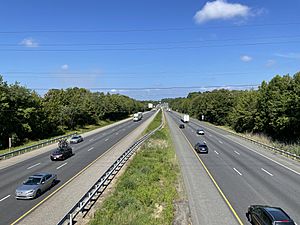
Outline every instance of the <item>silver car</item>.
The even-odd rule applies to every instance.
[[[43,173],[39,173],[29,177],[26,181],[24,181],[22,185],[17,188],[15,192],[15,197],[18,199],[32,199],[37,197],[50,188],[55,185],[57,177],[57,175],[55,174]]]
[[[80,135],[76,135],[74,136],[70,139],[70,143],[73,144],[74,143],[78,143],[83,141],[83,137]]]

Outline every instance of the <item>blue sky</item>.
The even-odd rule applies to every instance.
[[[186,96],[187,92],[209,90],[216,86],[242,88],[237,85],[258,85],[264,80],[269,80],[276,74],[293,74],[300,70],[300,0],[280,0],[214,0],[209,1],[197,0],[163,0],[142,1],[138,0],[121,1],[77,0],[26,1],[20,0],[1,1],[0,28],[0,73],[9,84],[17,81],[29,88],[36,89],[41,95],[51,88],[83,87],[124,94],[139,99],[159,99],[169,97]],[[135,88],[142,88],[139,90],[131,90]]]

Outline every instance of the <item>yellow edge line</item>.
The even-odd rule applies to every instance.
[[[195,151],[193,146],[191,144],[187,138],[184,134],[183,131],[180,130],[180,132],[181,132],[188,143],[190,147],[191,147],[193,152],[196,156],[211,179],[219,192],[230,209],[239,223],[240,225],[244,225],[240,218],[237,214],[236,212],[223,192],[211,174],[204,163]]]
[[[137,129],[140,127],[137,127],[132,131],[121,139],[121,140],[116,143],[111,147],[103,154],[101,155],[84,168],[71,178],[65,183],[44,199],[32,208],[25,213],[12,223],[11,224],[11,225],[15,225],[17,223],[33,211],[47,200],[55,194],[72,181],[86,170],[91,166],[98,160],[103,157],[107,154],[118,144]]]

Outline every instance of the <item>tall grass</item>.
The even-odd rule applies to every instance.
[[[174,216],[174,207],[173,203],[177,196],[176,185],[178,178],[179,168],[172,145],[171,139],[168,128],[166,127],[161,130],[157,131],[142,147],[134,157],[124,174],[120,178],[116,185],[114,192],[106,199],[101,207],[95,214],[94,218],[89,225],[97,225],[104,224],[119,225],[128,224],[132,225],[155,224],[172,224]],[[149,127],[155,128],[160,124],[161,118],[161,111]]]

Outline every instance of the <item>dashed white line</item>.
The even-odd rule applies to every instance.
[[[124,128],[121,130],[125,131],[127,129]]]
[[[12,195],[7,195],[7,196],[1,199],[0,198],[0,202],[1,202],[10,197]]]
[[[30,169],[37,166],[41,164],[42,163],[38,163],[36,164],[31,166],[26,169]]]
[[[218,139],[219,143],[223,144],[223,142],[219,140]]]
[[[115,129],[111,130],[114,131],[115,131]]]
[[[217,154],[220,154],[216,151],[213,151]]]
[[[232,169],[234,170],[241,176],[243,175],[235,168]]]
[[[277,164],[278,165],[279,165],[288,170],[298,175],[300,175],[300,173],[297,171],[293,169],[292,169],[285,165],[276,161],[277,160],[272,159],[269,157],[250,148],[245,145],[242,144],[232,139],[231,139],[224,135],[220,134],[222,136],[225,138],[229,139],[229,140],[238,144],[259,155]],[[205,128],[215,132],[214,130],[207,127]]]
[[[118,132],[114,135],[118,135],[119,133]]]
[[[238,155],[240,155],[240,153],[236,151],[233,151]]]
[[[209,134],[210,137],[213,137],[211,136],[213,135]]]
[[[67,164],[67,162],[63,164],[56,168],[57,170],[61,168]]]
[[[87,150],[90,151],[94,149],[94,147],[91,147],[91,148]]]
[[[260,169],[269,175],[272,176],[274,175],[272,174],[263,168]]]
[[[105,142],[109,140],[109,138],[108,138],[104,140],[106,141]]]
[[[90,142],[94,140],[95,139],[91,139],[89,140]]]

